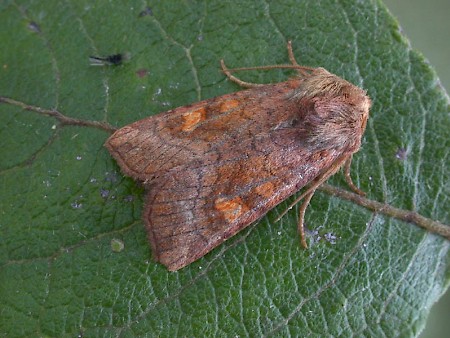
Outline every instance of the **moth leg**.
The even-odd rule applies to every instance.
[[[302,200],[312,193],[330,177],[336,173],[342,166],[346,162],[348,158],[347,156],[338,159],[332,164],[328,170],[324,172],[314,179],[308,187],[305,192],[304,192],[298,197],[277,217],[275,221],[279,221],[287,212],[301,200]]]
[[[238,77],[233,76],[229,70],[226,66],[223,60],[220,60],[221,64],[222,70],[224,73],[228,78],[230,80],[234,82],[243,87],[250,88],[252,88],[264,86],[264,84],[261,84],[246,82],[237,78]]]
[[[308,248],[307,242],[306,241],[306,237],[304,225],[304,219],[306,210],[309,204],[311,199],[313,196],[315,192],[315,190],[313,190],[306,195],[304,196],[303,201],[301,205],[299,210],[298,223],[298,232],[300,236],[301,245],[306,249]]]
[[[352,158],[346,156],[338,159],[332,164],[328,170],[324,172],[319,176],[313,180],[311,184],[304,193],[299,196],[292,204],[277,217],[276,221],[280,220],[291,208],[301,200],[303,200],[299,210],[298,229],[301,239],[301,244],[304,248],[308,248],[306,241],[304,226],[304,218],[306,210],[317,188],[325,182],[329,177],[333,175],[344,165]]]
[[[352,160],[352,156],[348,156],[350,157],[345,161],[344,168],[344,176],[347,183],[351,190],[352,190],[357,194],[363,196],[365,196],[365,192],[358,188],[353,182],[351,178],[350,169]]]

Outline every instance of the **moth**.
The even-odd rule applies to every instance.
[[[200,258],[217,246],[266,214],[269,210],[301,189],[307,187],[295,203],[301,200],[298,226],[303,246],[307,247],[303,226],[304,214],[315,190],[344,165],[346,179],[351,188],[360,193],[351,181],[349,172],[352,155],[359,150],[372,102],[365,91],[324,69],[301,66],[296,61],[289,41],[288,54],[292,64],[230,69],[221,61],[223,73],[231,80],[248,89],[183,106],[133,123],[118,130],[104,143],[125,174],[142,183],[146,190],[143,218],[154,258],[172,272],[182,268]],[[264,85],[244,82],[231,74],[234,70],[292,68],[299,73],[285,82]]]

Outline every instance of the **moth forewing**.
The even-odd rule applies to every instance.
[[[299,229],[303,245],[306,246],[303,227],[303,221],[306,208],[316,189],[346,163],[346,180],[355,188],[348,173],[352,154],[359,149],[369,112],[370,100],[364,91],[322,68],[301,67],[295,60],[290,44],[287,46],[292,65],[284,67],[297,69],[299,75],[285,82],[266,85],[257,85],[238,80],[223,64],[223,70],[229,79],[250,89],[205,100],[138,121],[116,131],[106,142],[106,146],[126,174],[144,183],[147,193],[143,217],[154,257],[173,272],[198,259],[253,222],[259,219],[275,206],[304,187],[309,186],[298,200],[303,198],[299,219]],[[276,65],[261,68],[281,68]]]

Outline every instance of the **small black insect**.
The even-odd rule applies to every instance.
[[[114,54],[104,57],[90,56],[89,59],[91,65],[98,66],[105,66],[105,65],[109,66],[113,65],[114,66],[122,64],[125,58],[123,54]]]

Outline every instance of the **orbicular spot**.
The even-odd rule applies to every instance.
[[[202,107],[195,110],[184,113],[183,116],[184,121],[181,130],[184,131],[191,131],[195,129],[199,123],[205,120],[206,116],[206,111],[204,107]]]
[[[257,194],[266,198],[272,197],[275,191],[275,187],[273,183],[271,182],[267,182],[255,187],[255,191]]]
[[[231,99],[230,99],[221,103],[219,108],[221,113],[224,113],[228,111],[232,110],[236,108],[241,104],[239,100]]]
[[[222,213],[223,216],[227,222],[232,223],[245,212],[249,210],[245,204],[240,197],[236,197],[232,199],[218,198],[215,202],[215,209]]]

